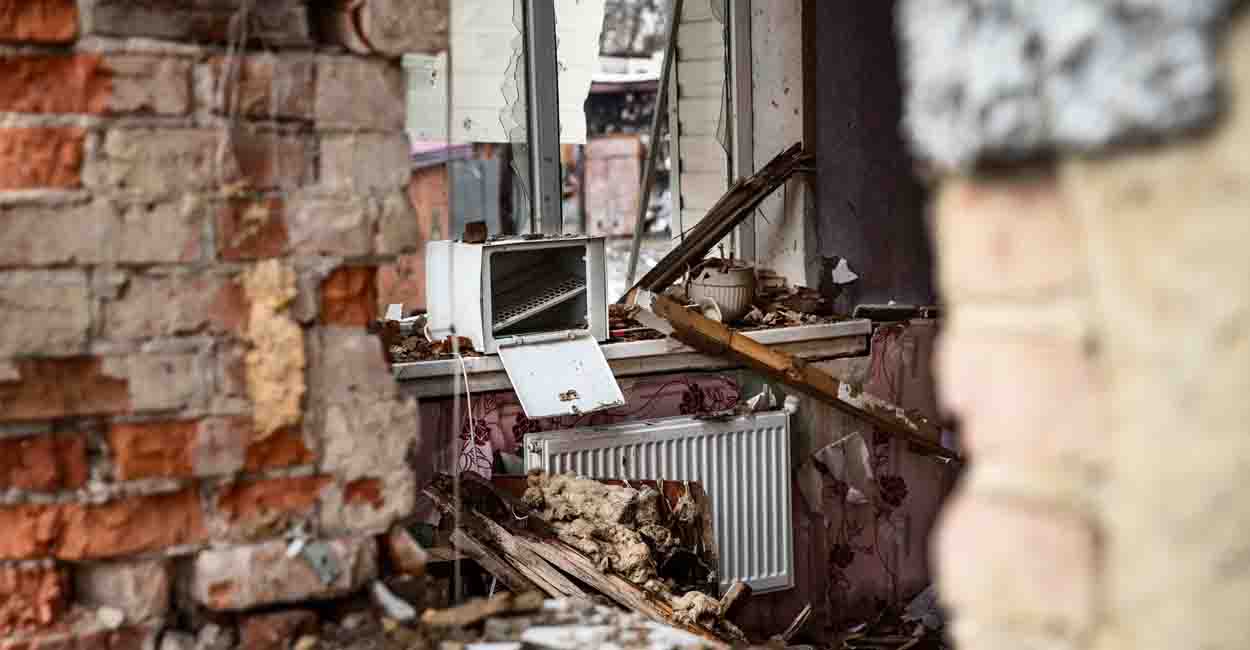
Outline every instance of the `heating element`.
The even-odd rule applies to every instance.
[[[789,445],[789,413],[784,410],[718,420],[677,417],[616,425],[527,434],[524,439],[526,470],[537,468],[552,473],[572,472],[592,478],[615,479],[654,479],[699,481],[711,498],[720,565],[718,579],[722,592],[738,579],[748,584],[758,593],[794,587],[794,574]]]

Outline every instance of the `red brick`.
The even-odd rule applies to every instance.
[[[0,128],[0,190],[51,188],[75,188],[81,186],[85,132],[82,128],[60,127],[56,128]]]
[[[263,469],[285,467],[313,463],[317,458],[308,448],[299,430],[287,428],[277,431],[262,439],[254,440],[247,448],[244,469],[250,472],[255,472]]]
[[[110,427],[108,434],[117,480],[129,480],[159,477],[191,477],[194,473],[192,453],[199,436],[199,421],[190,421],[115,424]]]
[[[0,420],[28,420],[87,415],[126,413],[130,408],[129,383],[127,379],[105,374],[102,359],[87,357],[61,359],[32,359],[15,361],[21,379],[17,381],[0,382]]]
[[[236,261],[278,257],[284,254],[288,246],[289,240],[284,213],[284,202],[277,198],[256,200],[235,199],[221,206],[217,212],[217,236],[216,249],[221,260]]]
[[[73,560],[126,556],[174,546],[202,542],[205,537],[202,512],[197,490],[190,488],[177,493],[129,498],[98,505],[70,505],[65,507],[65,526],[57,552],[58,557]]]
[[[375,267],[341,267],[332,272],[322,283],[321,320],[324,324],[359,327],[363,327],[376,318],[377,298],[377,288],[375,283],[376,271]]]
[[[318,476],[275,479],[234,485],[224,490],[217,498],[217,508],[229,522],[252,524],[257,522],[284,519],[289,516],[308,515],[316,503],[321,489],[331,481],[328,477]]]
[[[315,155],[311,142],[302,135],[267,132],[239,133],[233,141],[233,154],[243,178],[249,188],[260,190],[269,189],[292,189],[308,184],[312,181]]]
[[[78,14],[76,0],[0,0],[0,41],[55,43],[71,41],[78,35]]]
[[[0,567],[0,594],[5,595],[0,600],[0,635],[8,635],[16,631],[46,627],[57,621],[67,608],[69,596],[65,572],[57,568],[22,568],[10,565]]]
[[[285,650],[292,645],[292,640],[304,635],[317,633],[318,618],[315,613],[305,610],[291,610],[244,617],[240,623],[240,636],[237,650]]]
[[[0,529],[7,532],[0,540],[0,559],[30,559],[50,556],[74,561],[124,556],[203,541],[205,533],[198,493],[193,487],[176,493],[130,497],[95,505],[77,503],[0,506]]]
[[[0,488],[5,487],[42,491],[53,491],[80,488],[87,479],[88,471],[84,439],[80,436],[37,436],[0,441]]]
[[[359,479],[348,483],[344,487],[344,501],[349,504],[367,504],[377,509],[386,504],[383,497],[381,480],[375,479]]]
[[[314,114],[314,104],[316,97],[315,60],[311,57],[276,56],[271,54],[257,54],[230,60],[217,56],[208,63],[214,80],[213,91],[220,87],[225,66],[238,66],[227,93],[214,92],[208,100],[216,113],[226,113],[227,107],[241,115],[259,118],[311,119]],[[223,107],[222,98],[227,102]]]
[[[0,58],[0,110],[25,113],[104,113],[111,90],[111,75],[105,68],[102,57],[97,54],[80,54],[65,56],[25,56]]]
[[[97,620],[95,611],[85,608],[76,608],[68,613],[66,625],[58,624],[50,629],[28,634],[20,634],[7,638],[0,639],[0,650],[153,650],[162,627],[158,624],[126,626],[114,630],[106,627]]]
[[[163,477],[181,478],[235,473],[242,469],[251,471],[311,463],[315,458],[297,431],[285,429],[262,438],[255,433],[249,417],[135,423],[119,423],[111,426],[108,435],[118,481]]]

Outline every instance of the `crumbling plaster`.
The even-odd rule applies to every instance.
[[[903,128],[916,153],[946,168],[965,168],[989,159],[1020,160],[1061,151],[1089,152],[1123,142],[1152,139],[1208,125],[1223,108],[1215,59],[1219,29],[1235,0],[903,0],[897,26],[903,43],[907,99]]]

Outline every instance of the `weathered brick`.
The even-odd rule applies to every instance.
[[[314,115],[314,104],[317,91],[315,59],[307,56],[258,53],[236,58],[215,57],[205,64],[206,80],[199,92],[203,95],[201,102],[216,113],[240,115],[253,118],[286,119],[312,119]]]
[[[195,0],[165,0],[161,2],[135,2],[128,0],[96,0],[84,6],[84,31],[89,34],[120,36],[138,36],[171,39],[190,37],[193,20],[192,11]]]
[[[361,533],[382,534],[399,521],[413,513],[417,491],[415,477],[410,469],[405,467],[391,471],[381,478],[363,478],[335,483],[324,490],[319,511],[321,530],[328,534],[346,534]]]
[[[424,246],[424,240],[418,219],[412,205],[404,191],[385,195],[379,202],[378,229],[375,248],[378,253],[388,255],[413,252]]]
[[[67,613],[64,625],[58,624],[51,628],[26,634],[19,634],[0,639],[0,650],[154,650],[162,628],[160,623],[128,625],[113,629],[98,620],[95,611],[84,608],[75,608]]]
[[[76,358],[19,360],[15,362],[20,379],[0,382],[0,420],[22,420],[45,419],[73,416],[124,413],[130,409],[129,381],[125,374],[120,375],[98,358],[78,357]]]
[[[363,328],[369,323],[376,319],[377,296],[376,271],[375,267],[341,267],[331,272],[321,285],[321,310],[320,317],[322,324]]]
[[[91,190],[117,190],[155,196],[173,195],[179,192],[207,189],[237,180],[238,174],[233,159],[219,151],[222,136],[218,131],[206,129],[115,129],[107,132],[99,149],[87,163],[83,181]]]
[[[85,132],[82,128],[64,127],[33,128],[0,128],[0,190],[33,189],[45,188],[62,189],[75,188],[81,186],[84,150]]]
[[[129,382],[130,404],[135,412],[172,410],[186,407],[204,392],[206,382],[202,381],[194,354],[160,354],[150,353],[114,362],[119,371],[124,372]]]
[[[144,264],[194,262],[201,257],[201,240],[205,215],[202,201],[189,196],[181,200],[161,203],[125,204],[106,200],[64,205],[19,204],[0,208],[0,266],[43,266],[81,264]]]
[[[316,115],[318,128],[371,129],[386,131],[401,131],[405,126],[405,87],[403,73],[396,61],[372,60],[354,57],[323,57],[318,61],[316,103]]]
[[[107,98],[105,112],[116,114],[146,113],[164,115],[184,115],[190,112],[192,102],[191,93],[191,65],[189,61],[164,57],[112,55],[105,58],[104,69],[109,77],[112,91]]]
[[[316,149],[314,143],[309,137],[299,134],[264,131],[237,132],[232,141],[232,152],[243,181],[251,188],[256,190],[277,189],[291,190],[312,183],[316,173],[315,168]]]
[[[414,535],[401,525],[395,525],[380,541],[383,549],[392,566],[398,571],[407,575],[416,576],[424,575],[429,555],[416,539]]]
[[[331,481],[327,476],[306,476],[306,477],[282,478],[235,484],[222,489],[216,500],[216,507],[224,526],[223,536],[230,539],[254,540],[278,536],[298,522],[306,519],[313,514],[322,488]]]
[[[163,477],[205,477],[311,463],[313,457],[299,432],[286,429],[261,438],[254,430],[249,417],[213,417],[197,420],[183,420],[131,423],[116,423],[109,427],[108,437],[118,481]]]
[[[91,297],[86,275],[80,271],[12,271],[0,273],[0,356],[61,355],[81,353],[85,347],[90,323]]]
[[[243,199],[231,200],[219,206],[216,211],[217,222],[216,247],[219,258],[225,261],[237,261],[279,257],[287,250],[289,239],[284,209],[284,202],[280,197],[254,200]]]
[[[197,490],[189,488],[172,494],[128,497],[99,504],[74,503],[0,506],[0,528],[9,532],[0,541],[0,559],[27,559],[51,556],[61,559],[77,561],[118,557],[204,541],[205,535],[202,511]]]
[[[186,114],[190,108],[190,63],[176,59],[142,56],[119,55],[106,57],[98,54],[52,55],[0,57],[0,110],[27,113],[83,113],[90,114],[121,113]]]
[[[1063,511],[1048,510],[1040,503],[1020,506],[960,494],[944,513],[935,547],[943,601],[960,613],[954,625],[955,639],[962,645],[981,648],[998,647],[1010,638],[1045,639],[1047,643],[1031,647],[1086,647],[1079,642],[1087,637],[1096,616],[1096,568],[1095,535],[1088,522]]]
[[[346,480],[364,478],[387,477],[390,473],[407,469],[406,459],[417,439],[417,411],[415,401],[358,398],[328,405],[324,417],[324,443],[322,470]],[[371,432],[369,436],[360,436],[361,431]]]
[[[26,490],[50,492],[81,487],[87,480],[88,470],[85,441],[81,435],[43,435],[0,440],[0,488],[15,488]]]
[[[302,556],[288,557],[286,541],[280,540],[256,545],[219,548],[201,551],[193,562],[190,578],[190,595],[200,604],[217,611],[235,611],[268,605],[338,597],[353,592],[378,576],[377,546],[371,536],[309,542],[328,555],[340,571],[330,580],[324,582],[308,561]]]
[[[309,13],[306,0],[270,0],[249,6],[247,32],[250,43],[268,48],[279,47],[306,48],[314,44]],[[199,39],[217,42],[228,42],[239,39],[237,19],[244,0],[192,0],[196,10],[192,14],[191,35]]]
[[[332,190],[355,192],[389,192],[405,188],[410,175],[409,144],[406,136],[401,132],[388,134],[376,133],[362,133],[327,135],[322,137],[321,150],[320,182]]]
[[[188,195],[177,200],[152,204],[121,204],[119,234],[112,237],[116,251],[109,260],[127,264],[144,264],[193,262],[202,258],[201,247],[203,232],[203,225],[207,217],[205,203],[197,197]]]
[[[270,613],[246,616],[240,622],[240,636],[237,650],[287,650],[291,645],[293,640],[307,634],[318,635],[318,616],[313,612],[305,610],[288,610]]]
[[[323,404],[348,402],[354,399],[392,399],[396,393],[396,383],[388,370],[383,354],[381,341],[378,337],[356,328],[326,327],[318,329],[312,350],[309,377],[310,395]]]
[[[20,56],[0,57],[0,106],[0,110],[27,113],[104,113],[112,88],[111,76],[104,69],[104,58],[97,53],[54,56]]]
[[[217,333],[239,332],[246,326],[248,306],[242,288],[231,276],[205,273],[179,273],[167,275],[139,275],[131,277],[119,299],[105,303],[102,334],[109,339],[138,339],[159,336],[174,336],[208,332]]]
[[[0,41],[51,43],[60,43],[74,40],[78,32],[78,13],[76,0],[0,0]]]
[[[0,594],[5,594],[0,600],[0,635],[8,636],[16,631],[47,627],[58,621],[68,607],[69,593],[65,569],[51,567],[28,567],[5,565],[0,567]]]
[[[164,617],[170,611],[173,576],[172,568],[167,560],[143,560],[135,561],[85,564],[76,566],[73,574],[75,599],[80,603],[92,607],[111,607],[123,612],[127,621],[138,622]]]
[[[340,257],[363,256],[371,252],[372,227],[369,218],[368,204],[363,200],[303,198],[288,202],[287,219],[292,253],[302,256],[323,255]]]

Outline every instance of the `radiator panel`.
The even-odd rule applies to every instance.
[[[537,468],[553,473],[571,472],[594,478],[685,480],[700,481],[711,498],[720,565],[718,578],[722,591],[739,579],[760,593],[794,587],[794,570],[789,449],[789,415],[783,410],[715,421],[683,417],[529,434],[524,439],[526,470]]]

